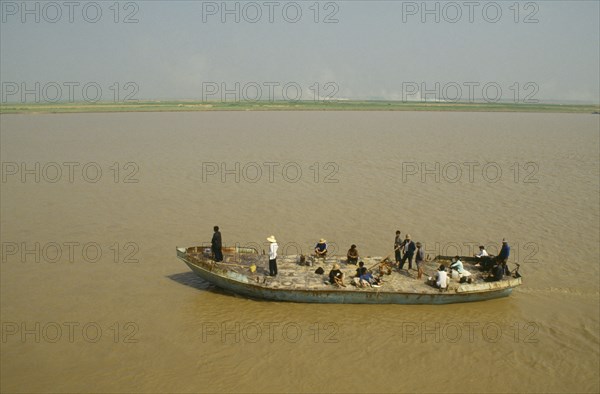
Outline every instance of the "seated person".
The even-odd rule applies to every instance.
[[[353,279],[353,283],[357,286],[364,287],[371,284],[370,283],[369,279],[373,277],[372,276],[368,271],[366,267],[364,267],[364,262],[362,262],[362,261],[358,263],[359,267],[356,270],[356,274],[354,278]]]
[[[362,287],[371,287],[371,282],[374,281],[374,277],[373,276],[370,272],[366,272],[365,274],[360,276],[360,283]]]
[[[380,287],[382,282],[380,277],[377,277],[373,276],[371,272],[367,271],[366,273],[360,276],[360,280],[363,287],[368,287],[366,286],[375,287]]]
[[[391,275],[392,271],[392,265],[384,260],[379,265],[379,278],[383,277],[385,275]]]
[[[485,257],[489,256],[489,255],[485,249],[486,248],[482,245],[480,245],[479,248],[479,252],[475,254],[474,253],[474,257],[481,258],[481,257]]]
[[[383,282],[380,276],[378,277],[372,276],[371,274],[371,279],[370,277],[369,281],[372,287],[377,287],[377,288],[382,286]]]
[[[356,273],[355,277],[361,278],[360,277],[363,275],[367,273],[367,269],[368,268],[364,267],[364,262],[362,261],[361,260],[358,264],[359,267],[356,269]]]
[[[473,255],[475,257],[481,260],[481,263],[479,262],[474,266],[479,268],[483,266],[484,268],[485,269],[491,259],[490,258],[488,253],[483,245],[479,245],[479,252]]]
[[[506,266],[507,265],[503,262],[499,262],[493,267],[492,271],[492,275],[489,276],[484,280],[489,282],[494,281],[501,281],[503,278]]]
[[[322,238],[321,238],[319,242],[317,243],[315,247],[315,251],[316,257],[321,257],[325,258],[327,254],[327,247],[326,240]]]
[[[459,278],[464,276],[466,277],[471,276],[471,273],[464,269],[464,266],[459,256],[455,256],[451,265],[450,264],[450,268],[457,271],[459,276]]]
[[[329,274],[329,282],[338,286],[346,287],[343,282],[344,276],[344,274],[340,271],[340,267],[337,263],[333,265],[332,269]]]
[[[435,282],[435,286],[440,289],[444,289],[448,287],[448,278],[445,266],[441,264],[436,273]]]
[[[353,243],[347,253],[347,263],[350,264],[356,265],[358,261],[359,256],[356,247]]]

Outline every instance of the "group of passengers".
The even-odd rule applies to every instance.
[[[414,257],[417,268],[417,279],[421,279],[424,272],[425,253],[421,243],[412,241],[410,234],[406,234],[402,241],[401,232],[397,230],[394,243],[395,265],[401,273],[405,264],[408,260],[408,270],[412,270],[412,261]],[[481,270],[490,273],[484,280],[489,281],[501,281],[505,275],[510,275],[507,265],[510,249],[507,241],[503,238],[500,253],[495,257],[489,255],[484,246],[479,246],[479,252],[473,255],[481,261],[474,265]],[[454,256],[449,267],[450,273],[446,272],[446,266],[442,263],[436,272],[435,278],[429,277],[428,283],[441,289],[447,288],[450,279],[448,275],[462,282],[472,283],[471,273],[465,269],[464,265],[459,256]],[[364,266],[364,262],[360,261],[357,246],[353,243],[347,253],[347,264],[358,265],[355,275],[352,279],[352,283],[358,287],[379,287],[382,281],[383,272],[380,268],[380,274],[377,278]],[[344,283],[344,275],[339,266],[336,262],[329,274],[329,282],[340,287],[347,287]],[[320,239],[315,248],[315,256],[324,258],[327,254],[327,244],[325,239]]]
[[[510,252],[510,247],[504,238],[500,252],[497,256],[490,256],[483,245],[479,246],[479,252],[473,255],[481,261],[473,265],[481,270],[488,273],[484,280],[490,282],[502,280],[504,276],[510,276],[511,273],[507,265]],[[434,278],[429,278],[430,283],[441,289],[447,289],[449,280],[445,265],[441,264],[438,269]],[[464,266],[459,256],[455,256],[452,260],[450,267],[453,273],[456,272],[455,276],[462,281],[464,277],[470,283],[470,273],[464,269]]]
[[[412,270],[412,261],[414,256],[418,272],[417,279],[421,279],[425,261],[425,254],[421,243],[412,241],[410,234],[406,234],[404,240],[401,239],[401,232],[397,230],[394,244],[395,262],[399,272],[403,270],[404,265],[408,260],[408,270]],[[505,275],[510,275],[507,263],[510,253],[510,248],[507,241],[503,238],[500,253],[495,257],[489,255],[484,246],[479,246],[479,252],[473,256],[481,260],[474,266],[490,274],[485,279],[485,281],[501,281]],[[379,287],[382,281],[381,277],[385,274],[384,264],[379,264],[379,276],[375,277],[359,258],[357,247],[354,243],[347,252],[347,263],[354,265],[359,264],[352,282],[359,287]],[[471,273],[464,269],[464,265],[459,256],[455,256],[450,265],[451,275],[459,280],[471,282]],[[276,238],[272,235],[266,239],[269,243],[269,273],[272,277],[277,275],[277,265],[276,261],[278,246]],[[445,265],[441,264],[436,272],[435,278],[429,277],[428,283],[442,289],[447,288],[449,280]],[[221,235],[218,226],[214,226],[214,232],[211,244],[214,261],[219,262],[223,260]],[[335,263],[329,273],[329,282],[340,287],[347,287],[344,283],[344,276],[339,264]],[[314,248],[316,258],[325,258],[328,252],[326,239],[321,238]],[[390,268],[387,274],[392,273]]]
[[[357,287],[365,288],[366,287],[380,287],[382,282],[381,277],[381,273],[378,277],[374,276],[368,268],[364,266],[364,261],[359,261],[355,276],[352,279],[352,283]],[[340,269],[340,265],[336,262],[329,273],[329,283],[341,287],[346,287],[344,281],[345,277],[344,273]]]

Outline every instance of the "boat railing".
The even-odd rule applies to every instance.
[[[185,257],[198,264],[203,259],[199,256],[209,259],[211,258],[211,244],[204,242],[199,245],[185,248],[178,248],[178,254],[184,257],[183,255],[188,255]],[[229,262],[234,263],[241,263],[243,260],[242,255],[258,255],[259,253],[256,248],[236,245],[237,246],[223,246],[221,251],[225,254],[231,256]]]
[[[223,246],[222,249],[223,253],[242,254],[260,254],[256,248],[247,246],[241,246],[235,245],[237,246]],[[204,242],[199,245],[185,248],[187,253],[202,253],[208,249],[209,251],[211,248],[211,244]]]

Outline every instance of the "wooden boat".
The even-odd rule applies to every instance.
[[[268,256],[258,253],[256,249],[244,247],[223,247],[224,261],[216,263],[211,257],[211,251],[208,245],[186,247],[177,247],[177,257],[184,261],[198,276],[218,287],[234,293],[252,298],[279,301],[314,303],[391,304],[442,304],[481,301],[509,296],[514,287],[521,285],[522,281],[517,269],[516,275],[507,276],[502,280],[494,282],[484,281],[484,275],[473,265],[478,261],[473,257],[460,257],[466,270],[472,273],[472,283],[462,283],[452,278],[448,288],[442,291],[427,283],[427,276],[432,276],[440,264],[450,265],[450,256],[439,256],[425,263],[425,274],[421,280],[416,280],[416,271],[404,271],[400,273],[395,270],[389,275],[384,275],[381,287],[357,287],[350,284],[350,278],[355,275],[357,266],[345,263],[347,259],[335,256],[319,259],[295,255],[277,257],[278,275],[274,277],[268,276]],[[345,276],[346,287],[338,287],[328,283],[328,273],[336,262]],[[378,268],[383,259],[379,257],[367,257],[361,259],[368,268]],[[314,273],[317,267],[322,267],[325,273],[321,274]]]

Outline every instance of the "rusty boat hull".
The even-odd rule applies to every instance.
[[[476,281],[472,284],[454,282],[447,290],[441,291],[414,278],[404,277],[394,271],[382,287],[359,288],[349,285],[343,289],[325,283],[326,275],[314,274],[315,266],[306,267],[298,265],[299,256],[278,256],[279,273],[275,280],[267,275],[266,267],[267,261],[265,256],[258,254],[253,248],[223,248],[225,259],[223,263],[216,263],[210,257],[210,249],[205,246],[184,248],[176,248],[178,257],[199,277],[219,288],[235,294],[255,299],[286,302],[350,304],[445,304],[484,301],[509,296],[515,287],[521,285],[523,279],[512,277],[496,282]],[[345,259],[333,257],[319,265],[327,271],[334,262],[343,263]],[[374,257],[362,259],[377,263],[383,259]],[[438,256],[430,265],[436,266],[444,256]],[[346,271],[353,271],[356,266],[346,266]],[[252,264],[258,268],[254,273],[249,269]]]

